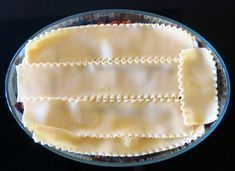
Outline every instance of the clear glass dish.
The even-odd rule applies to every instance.
[[[126,21],[132,23],[156,23],[174,25],[182,28],[193,34],[195,36],[200,47],[205,47],[211,50],[216,62],[218,82],[218,88],[219,110],[220,114],[218,120],[211,124],[206,125],[206,130],[204,135],[196,140],[190,143],[178,148],[158,153],[154,153],[152,154],[135,157],[109,157],[86,155],[58,150],[54,148],[44,145],[43,146],[49,150],[57,154],[70,159],[81,162],[89,164],[105,166],[134,166],[147,164],[159,162],[170,158],[175,157],[191,149],[207,138],[215,129],[221,121],[224,116],[226,110],[229,102],[230,96],[230,82],[228,73],[225,65],[221,57],[211,44],[196,32],[180,23],[162,16],[145,12],[129,10],[101,10],[99,11],[94,11],[77,14],[63,19],[49,25],[33,35],[33,36],[28,39],[31,39],[40,34],[47,31],[63,27],[83,25],[101,23],[110,23],[113,21]],[[11,62],[6,75],[5,86],[5,93],[8,105],[11,112],[15,119],[24,131],[32,138],[32,133],[25,128],[22,123],[22,111],[19,111],[16,106],[17,100],[16,69],[16,65],[20,64],[24,58],[24,54],[25,46],[27,42],[25,42],[19,49],[14,56]]]

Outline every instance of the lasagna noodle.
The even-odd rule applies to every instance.
[[[50,31],[39,36],[28,42],[25,53],[26,57],[26,62],[30,64],[35,63],[60,62],[71,62],[87,60],[104,59],[118,57],[143,57],[141,56],[151,57],[156,55],[171,57],[178,56],[182,48],[191,48],[196,46],[195,38],[185,31],[179,28],[169,26],[154,24],[130,24],[112,25],[108,24],[106,25],[93,25],[74,27],[64,28]]]
[[[25,110],[23,116],[23,124],[31,130],[33,130],[36,123],[63,129],[69,131],[78,136],[101,137],[124,137],[122,136],[141,137],[167,138],[184,137],[189,136],[193,134],[193,127],[184,125],[182,114],[180,108],[179,100],[175,99],[152,99],[152,101],[146,102],[135,101],[131,99],[117,103],[118,102],[95,102],[66,99],[56,99],[30,98],[23,101]]]
[[[111,63],[99,64],[93,64],[81,65],[81,63],[63,63],[24,65],[22,64],[17,66],[18,82],[18,102],[23,97],[41,96],[46,97],[55,97],[88,96],[102,94],[122,94],[120,95],[129,94],[139,95],[148,94],[173,94],[178,95],[179,91],[178,89],[177,72],[177,62],[170,62],[148,63],[141,64],[143,63],[120,64]]]
[[[193,136],[186,137],[182,138],[148,138],[130,137],[108,138],[96,138],[84,137],[78,136],[70,132],[63,129],[42,125],[35,125],[35,129],[33,135],[35,142],[39,142],[42,144],[46,144],[52,147],[66,151],[84,154],[90,155],[113,156],[122,156],[120,157],[129,156],[138,156],[142,155],[149,154],[156,152],[164,151],[185,145],[186,143],[190,143],[191,141],[196,139],[201,136],[204,132],[204,126],[196,126]]]
[[[204,48],[193,48],[191,49],[186,49],[182,51],[181,56],[179,68],[179,80],[181,101],[182,107],[183,115],[185,119],[185,124],[190,125],[197,125],[211,123],[217,119],[218,111],[217,85],[216,80],[217,80],[215,62],[212,55],[210,51]]]

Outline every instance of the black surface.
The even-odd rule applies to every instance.
[[[6,71],[10,61],[17,49],[34,33],[43,27],[59,19],[73,14],[97,9],[120,8],[141,10],[163,15],[181,22],[195,30],[207,39],[218,51],[221,55],[229,71],[232,85],[234,84],[235,42],[234,30],[235,12],[233,1],[184,1],[186,0],[176,1],[165,0],[159,1],[97,1],[86,0],[82,1],[59,0],[55,1],[26,0],[20,1],[14,0],[6,1],[0,0],[0,79],[1,83],[0,116],[0,170],[47,170],[51,169],[64,170],[110,169],[83,164],[66,159],[59,156],[34,143],[21,129],[17,124],[7,107],[4,94],[4,84]],[[233,107],[234,105],[234,96],[232,95],[229,107],[223,120],[214,133],[198,146],[186,153],[175,158],[160,163],[148,165],[142,167],[124,168],[128,170],[173,170],[177,169],[190,170],[235,170],[235,157],[234,142],[235,120]],[[116,170],[117,168],[111,168]]]

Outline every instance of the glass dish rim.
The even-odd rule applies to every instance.
[[[72,15],[56,21],[44,27],[31,36],[28,40],[26,40],[16,52],[11,60],[10,64],[7,71],[5,81],[5,95],[7,103],[12,115],[23,130],[32,138],[31,133],[24,127],[22,123],[15,114],[15,109],[10,102],[10,95],[8,87],[8,83],[10,78],[10,72],[13,65],[17,57],[20,52],[25,46],[28,41],[48,28],[52,26],[70,19],[86,15],[90,15],[98,13],[104,13],[113,12],[135,14],[140,14],[158,18],[164,20],[168,21],[179,26],[192,33],[198,38],[204,42],[213,52],[217,57],[221,64],[225,75],[225,79],[228,87],[226,92],[227,96],[225,100],[223,111],[221,111],[220,115],[217,121],[213,125],[208,132],[203,135],[202,137],[198,138],[195,142],[183,149],[174,153],[158,159],[153,159],[145,161],[141,161],[128,163],[102,162],[96,161],[90,161],[85,159],[73,157],[74,156],[69,156],[61,151],[47,146],[43,145],[42,146],[56,154],[66,158],[84,163],[98,166],[119,167],[124,167],[137,166],[149,164],[156,163],[175,157],[188,151],[195,147],[207,138],[217,127],[221,121],[224,116],[228,106],[230,98],[230,80],[228,72],[226,67],[222,59],[222,58],[212,45],[202,36],[195,31],[181,23],[172,19],[156,14],[143,11],[136,10],[120,9],[106,9],[102,10],[96,10],[85,12],[80,13]]]

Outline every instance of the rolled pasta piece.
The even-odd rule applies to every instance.
[[[127,59],[119,60],[115,60],[100,62],[98,64],[94,62],[85,64],[79,63],[64,63],[40,64],[26,65],[22,64],[17,66],[18,82],[18,102],[23,97],[39,96],[46,97],[70,97],[87,96],[103,94],[120,94],[137,95],[152,94],[156,95],[161,94],[171,94],[178,95],[179,91],[177,77],[178,67],[178,62],[173,59],[163,60],[158,59],[150,61],[146,60],[142,63],[139,59],[135,63],[133,59],[129,64]],[[122,64],[122,62],[126,62],[126,64]]]
[[[30,64],[35,63],[62,62],[74,62],[86,60],[107,59],[118,57],[152,57],[158,55],[160,56],[173,57],[177,56],[183,48],[191,48],[197,46],[195,39],[192,35],[181,29],[174,26],[169,26],[154,24],[138,24],[128,24],[112,25],[108,24],[104,25],[91,25],[75,27],[63,28],[44,33],[28,42],[25,53],[26,57],[26,61],[25,62]]]
[[[137,156],[149,154],[157,152],[164,151],[182,146],[194,140],[203,135],[204,131],[204,126],[195,126],[195,132],[192,136],[181,138],[146,138],[132,137],[110,138],[96,138],[84,137],[78,136],[70,132],[63,129],[42,125],[38,124],[40,125],[36,125],[33,135],[35,142],[39,142],[42,144],[46,144],[52,147],[66,151],[84,154],[90,155],[113,156],[117,156],[122,157],[127,156],[131,157],[132,156]]]
[[[179,69],[179,83],[182,108],[183,115],[185,119],[185,124],[190,125],[197,125],[210,123],[216,120],[219,113],[218,109],[217,84],[216,68],[214,59],[210,51],[204,48],[192,48],[190,49],[186,49],[182,50],[181,55]]]
[[[109,138],[118,137],[139,137],[162,138],[171,138],[191,136],[194,132],[193,126],[186,126],[184,123],[180,107],[179,99],[170,99],[154,98],[147,101],[147,99],[127,99],[120,101],[107,101],[105,100],[98,102],[94,100],[88,101],[73,99],[37,98],[30,98],[23,101],[25,110],[23,116],[23,124],[31,130],[34,130],[35,124],[41,124],[58,128],[64,129],[71,132],[75,135],[81,136]]]

